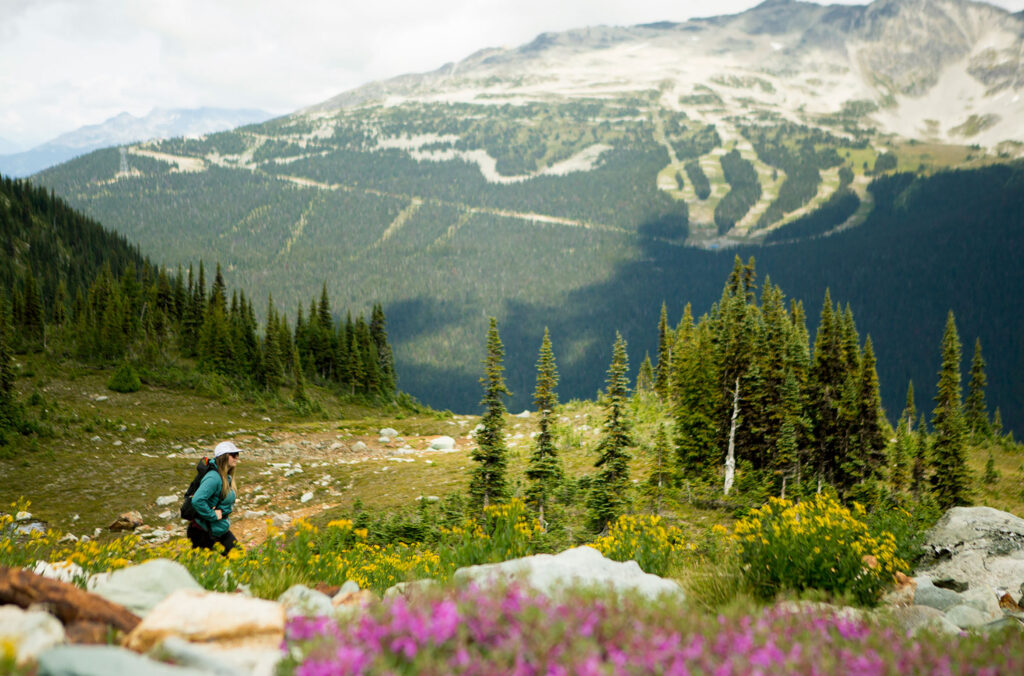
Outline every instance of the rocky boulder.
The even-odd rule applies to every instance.
[[[652,599],[666,593],[675,596],[681,601],[686,597],[678,582],[643,572],[635,561],[617,562],[605,557],[597,550],[588,546],[581,546],[554,555],[542,554],[515,559],[495,564],[472,566],[457,570],[454,578],[484,583],[495,581],[521,579],[539,591],[549,595],[557,593],[559,589],[570,585],[592,586],[624,592],[633,591]]]
[[[925,555],[917,575],[925,575],[934,580],[946,579],[969,586],[980,585],[1017,592],[1024,581],[1024,519],[989,507],[957,507],[949,510],[928,533],[924,545]]]
[[[191,642],[219,642],[235,648],[245,648],[256,651],[279,648],[284,635],[285,613],[282,604],[240,595],[179,589],[155,606],[125,639],[125,647],[143,653],[168,637],[175,636]]]
[[[143,618],[162,600],[179,589],[201,590],[202,588],[192,577],[186,568],[179,563],[166,559],[153,559],[142,564],[121,569],[97,576],[90,581],[90,587],[93,593],[114,603],[119,604]]]

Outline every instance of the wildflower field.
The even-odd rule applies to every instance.
[[[688,599],[608,595],[600,589],[574,588],[550,599],[518,584],[487,588],[451,581],[459,567],[504,560],[545,551],[552,544],[528,507],[520,500],[488,507],[479,518],[460,517],[418,541],[382,543],[355,518],[334,518],[317,525],[302,519],[286,532],[270,527],[268,539],[256,547],[234,549],[229,556],[191,548],[183,538],[151,547],[132,534],[109,541],[63,542],[56,531],[17,536],[12,516],[0,516],[0,565],[32,568],[41,560],[66,568],[83,587],[88,576],[160,557],[179,561],[207,590],[242,590],[273,600],[295,583],[339,585],[349,579],[379,594],[397,583],[428,577],[443,583],[411,595],[390,597],[348,617],[302,617],[289,620],[279,673],[286,674],[861,674],[1024,674],[1024,635],[1015,630],[986,636],[909,635],[882,619],[846,613],[834,606],[772,603],[779,598],[813,591],[840,602],[872,607],[897,571],[909,572],[898,537],[869,528],[863,510],[845,508],[826,494],[799,504],[775,499],[729,526],[714,524],[695,541],[678,526],[654,515],[624,515],[591,544],[611,559],[636,561],[645,571],[680,580]],[[725,569],[736,572],[713,601],[699,580]]]

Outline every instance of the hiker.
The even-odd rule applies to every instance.
[[[227,555],[238,541],[230,530],[229,516],[232,512],[236,497],[234,474],[240,451],[231,441],[224,441],[217,444],[214,450],[215,471],[208,471],[202,479],[191,500],[197,516],[189,523],[186,533],[194,548],[203,548],[212,549],[215,543],[220,543],[224,548],[223,554]]]

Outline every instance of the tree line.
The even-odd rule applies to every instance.
[[[833,303],[827,290],[812,345],[802,303],[786,299],[781,289],[766,278],[759,290],[753,257],[745,264],[737,257],[720,299],[707,314],[695,320],[688,305],[676,328],[671,328],[663,305],[658,329],[659,345],[656,365],[645,359],[632,397],[654,396],[661,410],[651,452],[654,462],[647,486],[682,488],[715,504],[730,500],[759,505],[771,494],[798,499],[833,489],[841,498],[876,508],[884,505],[922,503],[944,508],[970,503],[972,479],[965,460],[968,445],[1002,438],[999,411],[991,420],[985,398],[986,376],[980,341],[976,341],[966,400],[961,390],[960,341],[952,311],[942,340],[938,388],[930,425],[917,413],[912,383],[895,431],[883,412],[872,339],[859,336],[851,309]],[[602,531],[627,509],[631,450],[637,445],[632,432],[626,342],[617,334],[601,400],[605,417],[586,501],[592,529]],[[504,425],[503,347],[493,318],[488,332],[482,404],[486,410],[476,437],[469,501],[478,508],[509,497]],[[541,423],[526,473],[526,497],[543,519],[564,481],[552,432],[558,374],[546,329],[537,362],[537,385],[533,398]]]
[[[72,359],[95,366],[125,365],[154,373],[173,364],[214,376],[238,391],[276,394],[279,387],[292,387],[296,403],[310,404],[304,385],[309,379],[340,394],[379,403],[393,400],[397,393],[397,379],[383,306],[375,303],[368,319],[351,314],[335,319],[325,283],[319,298],[298,306],[292,323],[269,296],[263,330],[258,326],[252,301],[243,290],[228,290],[219,263],[209,285],[204,264],[175,272],[156,266],[98,225],[80,216],[51,194],[22,181],[0,180],[0,222],[5,245],[15,251],[0,266],[0,430],[31,430],[14,393],[14,354],[42,353],[53,359]],[[84,246],[96,259],[84,256],[74,265],[33,265],[30,243],[49,240],[53,251],[73,251]],[[106,259],[98,258],[105,245],[111,245]],[[83,283],[93,260],[92,278]]]

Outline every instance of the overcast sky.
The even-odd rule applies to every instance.
[[[755,0],[333,0],[0,0],[0,138],[27,148],[84,125],[96,124],[122,112],[143,116],[155,108],[190,108],[204,106],[262,109],[279,115],[316,103],[361,84],[409,72],[429,71],[485,47],[512,47],[528,41],[540,33],[598,24],[623,25],[734,13],[759,3]],[[1024,8],[1024,0],[997,0],[993,3],[1017,11]],[[864,4],[863,0],[838,0],[846,4]]]

